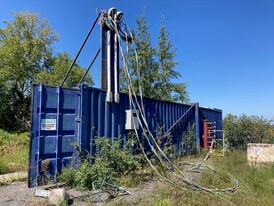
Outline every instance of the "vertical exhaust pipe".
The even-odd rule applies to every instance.
[[[112,85],[113,85],[112,72],[113,68],[112,51],[113,46],[112,48],[113,41],[112,36],[113,31],[110,30],[112,29],[108,29],[107,32],[107,92],[106,101],[108,102],[112,102],[113,100],[113,93],[112,95],[113,90]],[[108,18],[114,20],[115,16],[117,12],[116,8],[113,7],[108,10]],[[114,63],[114,68],[115,66],[115,61]]]
[[[111,68],[112,70],[111,65],[111,32],[109,29],[107,32],[107,92],[106,101],[108,102],[112,102],[112,93],[111,82],[112,84],[111,79]]]
[[[118,36],[116,32],[115,31],[114,40],[114,101],[117,103],[119,103],[119,47]],[[114,19],[116,23],[117,27],[120,27],[120,25],[123,20],[123,12],[120,11],[116,13]]]
[[[101,71],[101,88],[107,90],[106,101],[111,102],[115,101],[115,103],[120,103],[119,88],[119,37],[117,32],[121,30],[121,24],[123,20],[123,12],[119,11],[117,12],[116,8],[112,7],[106,12],[105,10],[101,20],[101,32],[102,36],[101,40],[102,48]]]
[[[115,32],[114,39],[114,101],[117,103],[119,103],[119,53],[118,48],[119,50],[118,39],[117,35]]]

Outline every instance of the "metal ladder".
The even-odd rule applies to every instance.
[[[205,150],[209,150],[210,153],[214,155],[220,156],[224,156],[224,151],[225,153],[224,146],[224,135],[223,130],[217,130],[216,127],[216,122],[209,122],[206,118],[203,123],[204,128],[203,137],[203,146]],[[222,133],[221,137],[223,138],[217,138],[217,132],[221,132]]]

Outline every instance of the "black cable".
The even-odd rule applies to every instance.
[[[84,79],[92,66],[94,62],[97,58],[100,52],[101,52],[101,48],[99,48],[97,52],[89,66],[84,74],[78,84],[81,84]]]
[[[94,28],[101,14],[100,12],[97,17],[89,31],[80,48],[78,51],[78,52],[69,68],[61,84],[60,85],[60,86],[64,86],[63,85],[66,80],[68,76],[71,71],[71,70],[75,63],[83,48],[86,42]]]

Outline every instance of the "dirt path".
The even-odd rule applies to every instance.
[[[32,206],[49,205],[48,201],[49,200],[45,198],[35,197],[36,188],[28,188],[26,180],[25,182],[16,182],[6,185],[0,186],[0,206],[18,206],[16,205],[25,206]],[[66,188],[66,191],[69,197],[69,205],[75,206],[88,205],[93,205],[97,206],[106,205],[100,200],[102,199],[106,200],[110,197],[108,193],[103,193],[102,196],[93,194],[95,193],[91,191],[87,192],[80,192],[73,189]],[[158,180],[154,179],[144,183],[138,187],[134,188],[126,189],[131,193],[128,195],[120,195],[112,199],[111,199],[110,203],[115,203],[113,202],[120,201],[133,202],[139,198],[148,194],[160,185],[162,183]],[[195,179],[192,173],[191,178]],[[94,201],[95,198],[99,201]],[[6,175],[4,179],[6,181]],[[194,175],[197,177],[197,174]]]
[[[151,180],[151,181],[143,183],[142,186],[141,186],[134,188],[130,188],[126,190],[131,194],[121,193],[119,193],[116,197],[112,199],[107,199],[110,197],[108,193],[104,192],[100,193],[101,195],[101,199],[100,199],[98,195],[94,195],[94,193],[93,192],[87,193],[81,195],[79,191],[75,191],[74,189],[71,189],[67,191],[67,192],[72,200],[73,197],[73,202],[71,202],[71,205],[76,206],[85,205],[89,205],[100,206],[112,204],[112,203],[122,201],[126,201],[130,202],[134,200],[135,199],[150,193],[151,191],[157,187],[157,185],[162,184],[157,180]],[[102,198],[104,200],[106,200],[105,203],[101,201]],[[97,200],[99,201],[94,201]],[[109,204],[106,203],[108,202]]]
[[[25,182],[15,182],[7,185],[0,186],[0,206],[36,206],[47,205],[49,204],[46,198],[35,197],[35,192],[36,188],[28,188],[27,183]],[[94,202],[94,200],[92,192],[88,192],[82,193],[73,189],[67,189],[67,193],[69,197],[69,205],[75,206],[88,205],[93,205],[97,206],[106,205],[102,201]],[[160,182],[156,180],[144,183],[142,186],[136,188],[128,189],[128,191],[132,194],[128,195],[120,195],[110,201],[113,202],[121,200],[125,200],[130,201],[135,198],[139,197],[148,193],[155,188]],[[106,198],[107,194],[102,193],[102,198]]]
[[[9,185],[5,185],[0,187],[0,206],[19,206],[17,205],[24,206],[34,206],[45,201],[41,198],[38,198],[34,196],[35,190],[35,188],[28,188],[26,182],[14,182],[16,183],[12,183]]]

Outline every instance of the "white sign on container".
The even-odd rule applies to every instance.
[[[56,119],[41,119],[41,130],[52,131],[52,130],[56,130]]]

